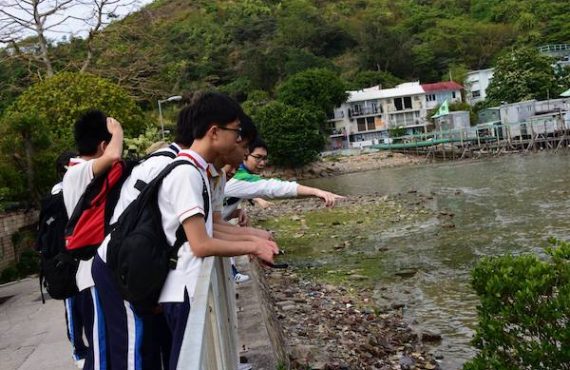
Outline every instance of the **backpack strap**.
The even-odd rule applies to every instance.
[[[141,163],[151,158],[156,157],[163,156],[168,157],[174,160],[179,152],[179,148],[171,143],[168,148],[173,151],[159,150],[154,152],[142,158],[138,163]],[[146,187],[147,183],[139,179],[135,182],[134,188],[140,192]]]
[[[204,205],[205,221],[206,223],[209,219],[210,199],[205,179],[198,168],[193,162],[185,160],[181,161],[175,161],[167,166],[149,185],[156,189],[158,195],[158,188],[166,176],[176,167],[180,165],[187,164],[191,165],[199,171],[202,181],[202,197]],[[176,232],[176,239],[171,251],[170,268],[175,270],[178,258],[178,251],[180,248],[187,240],[183,227],[180,225]]]

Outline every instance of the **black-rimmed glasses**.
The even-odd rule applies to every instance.
[[[261,155],[256,155],[250,154],[250,156],[254,158],[254,160],[258,163],[263,161],[267,161],[269,157]]]

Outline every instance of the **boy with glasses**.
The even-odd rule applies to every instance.
[[[314,196],[322,199],[327,207],[331,207],[335,205],[336,201],[345,198],[339,195],[316,188],[301,185],[296,182],[286,181],[282,181],[278,179],[265,179],[258,174],[265,168],[268,158],[267,144],[259,137],[250,144],[250,152],[247,156],[234,175],[226,184],[224,208],[223,214],[225,219],[229,219],[238,207],[242,199],[267,198],[282,198],[302,196]]]

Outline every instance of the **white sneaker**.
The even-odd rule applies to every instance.
[[[241,363],[239,364],[238,365],[238,370],[250,370],[252,369],[252,365],[248,363]],[[245,276],[247,276],[246,274]]]
[[[75,365],[80,369],[84,369],[85,359],[80,359],[75,361]]]
[[[234,277],[234,281],[237,283],[242,283],[246,282],[250,280],[250,277],[247,275],[239,273],[237,273]]]

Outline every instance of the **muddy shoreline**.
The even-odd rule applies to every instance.
[[[406,154],[387,152],[374,152],[370,153],[347,156],[330,156],[322,158],[315,162],[304,167],[296,169],[286,169],[269,167],[264,171],[263,175],[267,177],[275,177],[290,180],[302,180],[340,175],[344,174],[367,171],[378,169],[412,165],[418,165],[426,161],[421,157]]]
[[[249,214],[258,226],[265,227],[275,231],[278,243],[287,250],[281,262],[291,262],[287,269],[265,270],[264,274],[273,300],[272,305],[285,334],[293,367],[299,369],[440,369],[438,361],[442,356],[430,350],[430,346],[439,342],[442,338],[438,333],[427,331],[415,332],[403,318],[404,304],[394,301],[387,305],[379,305],[375,299],[373,285],[368,283],[376,278],[376,272],[367,270],[364,265],[348,266],[322,266],[309,262],[316,255],[353,253],[349,250],[360,248],[361,230],[377,220],[364,215],[383,213],[382,222],[394,224],[404,221],[414,222],[415,218],[435,216],[422,204],[432,196],[412,192],[393,196],[379,194],[352,197],[342,202],[334,210],[324,209],[321,202],[315,199],[304,199],[277,201],[268,209],[248,207]],[[325,250],[304,254],[315,245]],[[367,252],[357,252],[359,259],[365,260]],[[442,227],[449,227],[451,220],[442,220]],[[361,227],[352,235],[347,234],[347,230]],[[374,253],[382,253],[381,249],[375,249]]]

